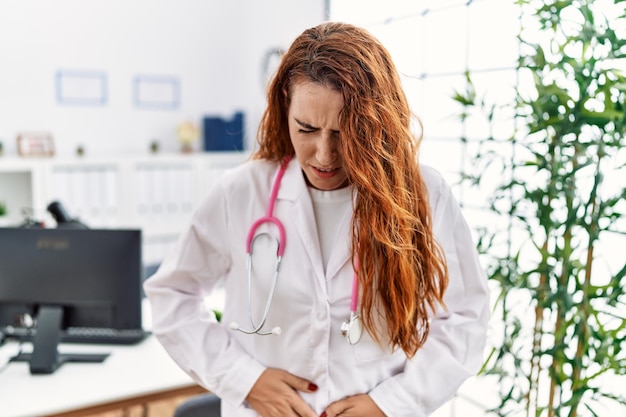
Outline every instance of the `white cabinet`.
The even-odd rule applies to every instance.
[[[11,225],[20,224],[25,216],[34,211],[35,204],[41,204],[40,200],[42,196],[40,192],[41,188],[39,170],[35,165],[18,160],[1,158],[0,161],[0,200],[6,207],[8,213],[4,216],[0,217],[0,225],[4,226]]]
[[[23,224],[27,212],[35,219],[44,221],[47,226],[55,226],[54,220],[47,210],[47,205],[53,201],[60,201],[71,217],[76,218],[92,228],[139,228],[143,230],[144,244],[144,263],[149,264],[159,263],[168,248],[188,222],[193,212],[211,186],[216,182],[226,169],[236,166],[249,158],[249,153],[214,152],[207,153],[134,157],[121,157],[106,159],[83,158],[66,160],[60,159],[20,159],[0,158],[0,202],[6,203],[8,214],[2,220],[3,224],[13,226]]]

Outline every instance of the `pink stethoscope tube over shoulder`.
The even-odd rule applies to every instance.
[[[247,334],[270,335],[280,335],[282,331],[277,325],[270,330],[263,330],[269,313],[274,295],[280,268],[286,245],[286,235],[284,227],[281,221],[273,215],[274,208],[281,182],[291,158],[289,157],[282,162],[272,187],[266,215],[260,218],[253,223],[247,235],[246,244],[247,261],[248,313],[249,328],[245,329],[235,322],[230,323],[230,328]],[[262,224],[272,223],[278,231],[276,260],[273,277],[264,311],[260,321],[256,322],[252,317],[251,307],[252,281],[252,263],[254,242],[260,236],[269,233],[257,233],[258,229]],[[355,265],[355,272],[353,278],[349,319],[342,324],[341,332],[350,344],[355,344],[360,340],[363,330],[362,323],[357,313],[358,287],[357,265]]]
[[[275,204],[279,188],[287,166],[291,158],[288,158],[282,163],[272,187],[267,211],[266,215],[260,218],[254,222],[249,231],[246,242],[246,253],[251,257],[253,244],[257,229],[264,223],[273,223],[278,229],[279,234],[278,243],[277,256],[282,258],[285,249],[286,239],[284,227],[281,221],[273,215],[273,211]]]

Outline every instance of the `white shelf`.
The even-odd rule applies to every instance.
[[[135,157],[127,156],[116,158],[32,159],[0,158],[0,200],[7,205],[8,215],[3,220],[4,225],[17,226],[24,222],[23,209],[31,209],[34,218],[45,222],[46,226],[55,227],[55,221],[47,211],[47,205],[56,200],[62,203],[71,217],[77,218],[91,228],[141,228],[144,236],[144,261],[150,263],[159,262],[166,247],[173,242],[180,232],[188,223],[193,212],[208,190],[219,178],[224,171],[241,163],[248,159],[249,154],[244,152],[214,152],[210,153],[148,155]]]

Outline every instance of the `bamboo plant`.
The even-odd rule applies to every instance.
[[[607,406],[616,405],[626,411],[626,252],[623,248],[626,241],[626,94],[626,38],[615,31],[626,26],[625,2],[582,0],[517,0],[521,10],[520,51],[514,109],[516,125],[512,137],[499,138],[492,134],[479,140],[471,171],[465,174],[465,180],[489,193],[489,213],[504,226],[481,231],[479,243],[489,277],[496,288],[495,298],[493,346],[482,371],[485,378],[497,378],[499,395],[498,404],[489,411],[492,416],[603,416]],[[468,70],[467,89],[453,98],[463,106],[462,119],[481,114],[490,126],[511,108],[490,103],[488,89],[479,93]],[[489,169],[497,171],[498,182],[487,189],[490,178],[482,174]]]

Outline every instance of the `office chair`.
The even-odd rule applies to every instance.
[[[192,397],[179,405],[176,409],[173,417],[221,417],[220,402],[220,398],[212,393],[208,393]]]

